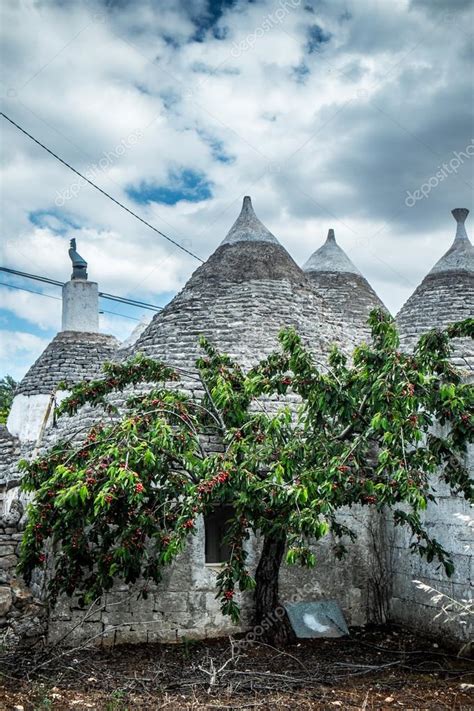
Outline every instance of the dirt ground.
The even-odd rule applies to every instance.
[[[329,640],[306,640],[280,651],[259,642],[243,647],[227,639],[202,642],[187,641],[179,645],[150,645],[119,647],[114,649],[48,650],[26,650],[21,654],[1,656],[0,711],[54,711],[91,709],[104,711],[232,709],[411,709],[464,709],[474,709],[474,663],[466,658],[457,658],[454,651],[398,628],[381,629],[351,630],[351,637]]]

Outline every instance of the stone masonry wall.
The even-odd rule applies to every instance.
[[[46,609],[44,605],[39,599],[34,597],[33,593],[16,574],[19,550],[24,525],[23,506],[18,500],[14,500],[10,507],[8,514],[4,515],[0,523],[0,643],[8,647],[19,643],[28,644],[44,635],[46,628]]]
[[[113,644],[132,642],[163,641],[170,642],[185,638],[202,638],[234,633],[246,629],[252,624],[253,604],[252,593],[247,594],[243,600],[242,626],[237,628],[220,613],[220,603],[215,598],[215,578],[219,567],[205,564],[204,539],[204,528],[201,520],[183,555],[166,572],[159,586],[150,585],[148,599],[138,598],[138,589],[120,583],[89,611],[81,610],[74,600],[63,598],[51,612],[48,622],[47,638],[51,642],[63,641],[68,644],[83,643],[92,637],[96,643]],[[344,519],[359,535],[355,544],[350,544],[348,556],[343,561],[336,561],[333,552],[333,541],[329,536],[315,546],[317,564],[314,569],[306,570],[298,566],[283,566],[280,579],[281,598],[284,602],[294,597],[303,600],[335,599],[339,601],[349,624],[360,625],[370,621],[381,621],[379,608],[386,606],[377,599],[375,582],[380,575],[372,545],[379,538],[380,524],[367,509],[353,510],[345,512]],[[86,428],[98,420],[100,414],[96,409],[85,407],[80,414],[70,418],[66,416],[59,419],[56,428],[47,431],[43,446],[74,432],[76,426],[81,428],[82,437]],[[249,545],[250,567],[255,569],[259,548],[258,541],[253,540]],[[204,444],[217,452],[220,445],[216,437],[212,437]],[[39,587],[33,586],[33,591],[40,597]],[[17,565],[12,557],[11,566]],[[14,478],[10,484],[18,485]]]
[[[164,576],[159,585],[149,584],[147,600],[138,596],[139,585],[134,586],[118,583],[113,591],[107,594],[88,612],[80,609],[74,601],[64,597],[51,612],[48,635],[49,642],[55,642],[64,638],[68,645],[82,643],[95,637],[95,642],[107,645],[146,642],[176,642],[188,639],[213,637],[234,633],[246,628],[250,623],[252,611],[251,595],[240,596],[242,607],[242,625],[235,628],[230,619],[221,614],[219,601],[215,599],[215,579],[220,566],[205,564],[204,547],[204,525],[202,520],[196,525],[196,535],[191,538],[185,550],[175,562],[164,572]]]
[[[428,563],[416,554],[410,554],[409,547],[411,537],[405,527],[394,527],[388,522],[393,538],[392,558],[393,592],[390,616],[395,621],[441,638],[448,637],[454,640],[468,640],[474,633],[473,623],[461,625],[458,618],[446,621],[446,615],[436,616],[441,608],[442,602],[435,603],[430,599],[434,596],[418,589],[413,581],[418,580],[459,601],[473,598],[474,588],[474,510],[461,496],[453,496],[445,483],[440,481],[436,486],[436,502],[429,503],[422,517],[429,534],[437,539],[452,556],[455,567],[455,571],[451,578],[447,577],[443,568],[437,569],[436,563]],[[474,448],[470,447],[467,464],[472,472],[474,464]]]
[[[445,484],[439,482],[436,486],[436,503],[429,503],[423,518],[429,531],[451,554],[456,568],[452,578],[447,578],[442,569],[437,570],[435,563],[430,564],[409,552],[410,535],[403,527],[391,527],[395,542],[392,548],[393,566],[393,598],[391,604],[391,615],[394,620],[435,635],[447,636],[460,640],[467,639],[474,630],[456,620],[445,623],[445,616],[435,617],[440,609],[440,603],[433,603],[431,595],[418,589],[412,580],[419,580],[456,599],[473,599],[473,563],[474,559],[473,530],[462,517],[474,518],[474,513],[462,497],[451,495]],[[433,328],[444,328],[452,322],[472,317],[474,301],[474,275],[468,270],[452,270],[444,272],[430,272],[398,313],[397,320],[401,335],[401,347],[408,351],[414,347],[421,334]],[[453,364],[469,373],[474,367],[474,352],[471,339],[454,339]],[[472,474],[474,468],[474,450],[470,448],[467,458],[467,465]]]
[[[11,435],[6,426],[0,424],[0,486],[8,479],[11,463],[18,459],[20,455],[20,444],[19,440]]]
[[[108,594],[89,612],[80,609],[74,601],[64,597],[51,613],[48,622],[47,640],[54,642],[64,639],[65,643],[74,645],[93,638],[96,643],[110,644],[130,642],[164,641],[171,642],[185,638],[219,636],[244,630],[252,624],[253,603],[252,594],[247,594],[243,602],[242,626],[237,628],[220,613],[220,604],[215,598],[215,582],[218,566],[205,564],[204,539],[204,528],[201,521],[184,554],[165,572],[163,581],[157,586],[150,586],[148,599],[138,598],[138,590],[119,583],[113,592]],[[379,539],[380,524],[367,509],[358,510],[354,508],[344,514],[344,521],[358,533],[356,544],[350,544],[348,556],[343,561],[336,561],[333,552],[333,541],[329,536],[315,546],[317,564],[314,569],[306,570],[298,566],[283,566],[280,579],[281,598],[284,602],[294,597],[303,600],[335,599],[339,601],[349,624],[360,625],[370,621],[381,621],[379,609],[387,606],[377,598],[377,582],[381,576],[372,542]],[[43,443],[44,447],[66,435],[71,437],[77,426],[81,438],[87,429],[100,418],[100,411],[86,406],[78,415],[71,418],[64,416],[57,421],[57,428],[48,428]],[[12,469],[4,522],[9,521],[8,533],[9,575],[2,583],[5,587],[17,585],[13,574],[17,561],[17,546],[22,534],[10,518],[9,503],[15,496],[19,482],[18,474]],[[249,548],[251,568],[255,568],[259,549],[258,541],[252,541]],[[206,447],[217,451],[220,445],[217,438],[211,437],[204,443]],[[42,595],[39,586],[33,586],[32,590],[39,599]],[[3,620],[4,626],[11,626],[11,617]],[[196,395],[202,394],[194,384]],[[38,629],[38,622],[34,622],[33,629]],[[8,591],[4,589],[4,595],[9,599]]]
[[[251,591],[237,597],[241,604],[242,616],[240,625],[236,626],[220,612],[220,604],[216,597],[215,581],[220,566],[205,564],[203,520],[199,520],[195,534],[189,541],[186,549],[165,573],[160,585],[148,585],[148,598],[144,599],[138,595],[139,587],[119,583],[94,606],[86,610],[80,609],[74,601],[64,597],[51,612],[48,628],[48,641],[54,643],[62,640],[68,645],[82,644],[87,640],[105,645],[147,642],[173,642],[235,634],[251,627],[253,615],[253,597]],[[354,517],[348,514],[345,521],[352,524],[360,535],[358,542],[351,548],[347,559],[335,564],[330,538],[314,546],[318,561],[316,568],[307,570],[297,566],[283,565],[280,576],[280,590],[282,603],[291,599],[302,600],[337,599],[350,625],[361,625],[371,621],[380,621],[373,601],[371,575],[375,567],[366,523],[360,515]],[[254,571],[258,560],[259,542],[254,539],[248,545],[250,570]]]

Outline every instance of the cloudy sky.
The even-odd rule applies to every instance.
[[[328,227],[394,314],[449,245],[454,235],[453,207],[471,207],[473,154],[471,65],[474,23],[469,0],[146,0],[56,0],[4,0],[2,7],[2,74],[0,86],[2,111],[80,171],[203,260],[219,245],[240,210],[242,196],[250,193],[257,213],[300,265],[324,241]],[[104,291],[164,305],[182,286],[199,263],[127,214],[74,175],[2,118],[2,206],[1,265],[63,281],[69,278],[68,239],[76,237],[79,251],[89,261],[89,275]],[[60,327],[60,289],[0,273],[0,377],[6,373],[20,377]],[[143,312],[103,300],[101,307],[124,315],[102,314],[101,329],[124,339]],[[49,298],[3,286],[8,284],[46,293]]]

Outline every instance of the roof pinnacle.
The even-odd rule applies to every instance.
[[[444,272],[461,271],[474,272],[474,248],[469,239],[464,224],[468,214],[469,210],[465,208],[456,208],[452,210],[452,214],[457,223],[456,234],[453,243],[446,253],[441,257],[428,274],[435,274]]]
[[[244,196],[242,207],[240,214],[221,244],[232,244],[243,241],[248,242],[264,241],[279,244],[278,241],[270,231],[263,224],[256,215],[253,208],[250,196]]]
[[[469,210],[465,208],[456,208],[451,211],[453,216],[457,223],[457,227],[455,239],[468,239],[468,238],[464,223],[469,213]]]
[[[349,273],[361,275],[360,271],[355,266],[344,251],[338,244],[335,237],[334,229],[329,229],[326,241],[321,247],[312,254],[302,268],[306,272],[330,272]]]

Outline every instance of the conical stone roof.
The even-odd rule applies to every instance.
[[[336,241],[334,230],[330,229],[325,243],[313,253],[303,266],[303,270],[315,290],[323,299],[325,311],[329,314],[345,328],[357,330],[357,338],[360,342],[369,335],[370,331],[367,325],[367,320],[371,310],[375,308],[386,308],[365,278]]]
[[[137,341],[133,350],[164,361],[170,365],[192,367],[200,352],[198,341],[200,335],[205,335],[222,351],[236,358],[244,365],[251,365],[277,347],[277,336],[283,326],[294,326],[317,353],[327,352],[332,341],[344,345],[337,329],[326,320],[322,308],[322,301],[311,287],[305,275],[278,241],[255,215],[250,198],[245,197],[240,215],[221,244],[205,263],[195,271],[181,292],[158,314]]]
[[[238,242],[268,242],[279,245],[278,241],[275,237],[258,218],[255,213],[249,196],[244,196],[241,212],[221,244],[234,244]]]
[[[457,208],[451,211],[457,223],[456,234],[452,245],[435,265],[402,308],[397,317],[402,346],[408,350],[414,347],[420,335],[434,328],[444,328],[451,323],[473,316],[474,312],[474,249],[467,235],[464,224],[469,211],[463,208]],[[474,351],[471,339],[458,339],[455,343],[454,362],[461,367],[474,367]]]
[[[218,282],[242,283],[254,280],[287,281],[300,284],[306,282],[301,270],[275,237],[263,224],[255,214],[250,197],[246,196],[243,200],[241,212],[221,244],[205,263],[195,271],[184,289],[188,290]]]
[[[342,248],[336,242],[334,230],[329,229],[326,241],[321,247],[314,252],[303,266],[303,270],[311,275],[321,272],[328,273],[337,273],[354,274],[362,276],[361,273],[349,258]]]
[[[84,379],[91,380],[100,375],[103,363],[114,358],[119,342],[113,336],[96,333],[90,333],[75,331],[64,331],[57,334],[28,371],[18,386],[15,395],[22,394],[26,395],[49,394],[62,380],[71,385],[75,384]]]
[[[456,208],[452,210],[452,214],[457,223],[457,227],[455,237],[452,245],[431,270],[429,274],[431,275],[449,272],[474,272],[474,248],[470,241],[465,228],[465,222],[470,210],[463,208]]]

